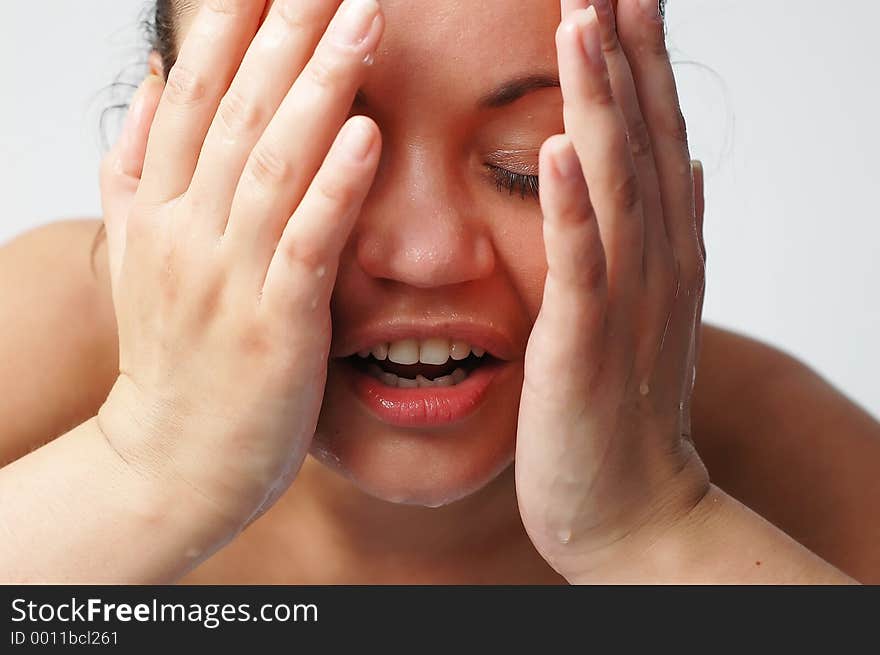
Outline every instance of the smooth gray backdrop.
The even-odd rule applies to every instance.
[[[875,374],[880,364],[880,267],[877,262],[880,218],[876,198],[880,145],[876,25],[880,24],[880,3],[809,0],[669,0],[669,29],[694,156],[704,160],[707,172],[706,236],[710,253],[705,319],[764,339],[800,357],[875,415],[880,417],[880,385]],[[121,74],[137,83],[146,53],[139,25],[147,0],[42,0],[38,2],[4,2],[0,38],[0,60],[5,63],[0,106],[0,184],[4,212],[0,218],[0,243],[36,225],[68,217],[100,216],[97,170],[101,146],[98,124],[101,110],[120,96],[101,91]]]

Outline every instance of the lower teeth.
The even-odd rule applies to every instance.
[[[386,386],[402,388],[446,387],[458,385],[468,377],[468,373],[463,368],[458,368],[449,375],[430,380],[419,374],[415,379],[404,378],[392,373],[385,372],[377,365],[373,364],[369,368],[370,375],[384,383]]]

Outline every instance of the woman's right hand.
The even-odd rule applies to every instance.
[[[381,150],[378,126],[363,116],[345,120],[385,26],[376,0],[346,0],[333,17],[338,2],[276,0],[266,14],[266,0],[205,0],[191,27],[157,105],[148,110],[150,88],[141,89],[141,109],[103,165],[102,185],[119,340],[120,375],[97,419],[109,444],[135,472],[179,489],[181,502],[206,503],[226,531],[237,531],[270,506],[291,483],[309,450],[323,396],[331,334],[329,303],[341,251],[373,179]]]

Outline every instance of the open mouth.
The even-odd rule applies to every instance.
[[[424,341],[408,340],[379,345],[368,351],[363,351],[348,358],[354,367],[389,387],[401,388],[452,387],[461,384],[478,368],[491,365],[499,360],[482,349],[462,342],[450,342],[439,338]]]

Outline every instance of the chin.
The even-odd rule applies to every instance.
[[[358,384],[368,384],[346,364],[337,362],[329,371],[323,406],[310,453],[323,465],[346,478],[366,494],[391,503],[429,507],[441,507],[475,494],[492,482],[513,463],[519,398],[522,384],[521,364],[507,363],[496,371],[477,401],[463,417],[440,421],[435,417],[417,422],[396,416],[392,419],[375,409]]]

